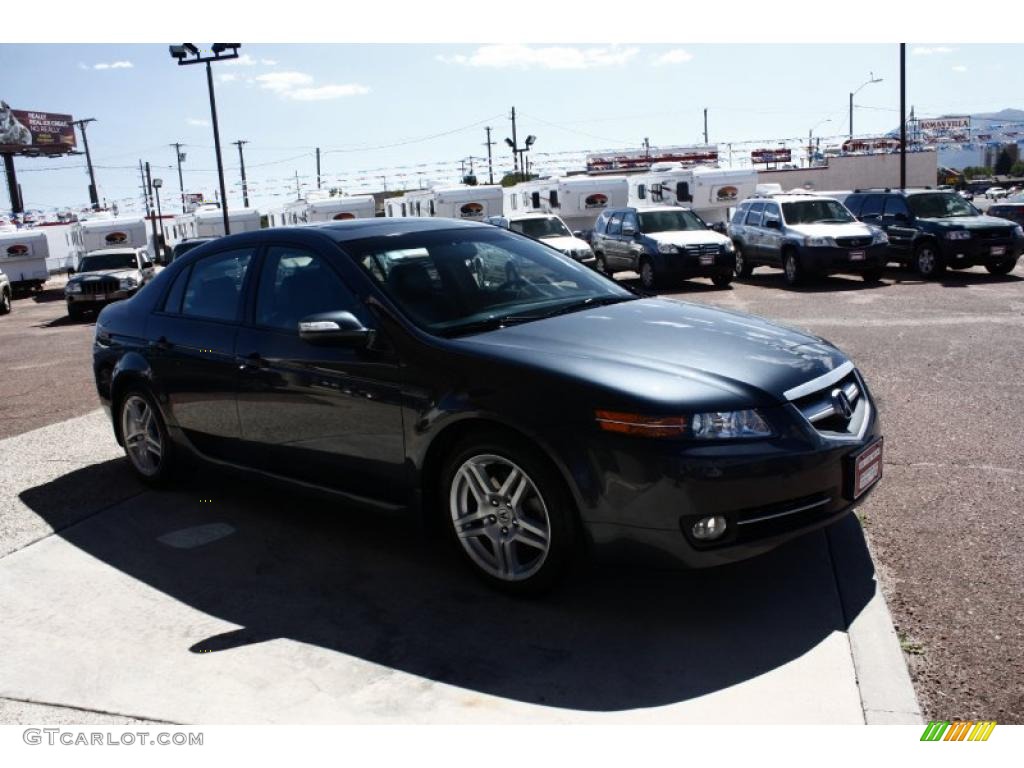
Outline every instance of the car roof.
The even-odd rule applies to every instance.
[[[655,211],[674,210],[690,210],[690,206],[684,206],[669,204],[649,204],[651,205],[633,206],[626,206],[606,209],[611,212],[623,212],[627,211],[631,212],[640,213]]]
[[[315,230],[328,236],[336,242],[346,242],[365,238],[398,235],[416,232],[467,229],[483,227],[490,230],[493,226],[480,222],[471,222],[448,218],[388,217],[376,217],[372,219],[360,219],[332,222],[323,222],[303,225],[293,229],[302,230]],[[263,230],[269,232],[273,230]]]
[[[145,249],[141,247],[125,246],[115,247],[90,250],[84,255],[88,256],[97,255],[116,254],[131,253],[135,254]]]

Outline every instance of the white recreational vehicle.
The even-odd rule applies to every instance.
[[[443,217],[473,221],[482,221],[491,216],[498,216],[502,214],[503,188],[497,185],[455,185],[446,187],[437,186],[427,189],[410,191],[399,197],[388,199],[385,203],[386,217]]]
[[[17,230],[0,233],[0,270],[7,275],[11,283],[12,290],[17,291],[40,290],[49,278],[47,259],[49,255],[49,245],[46,233],[39,230]]]
[[[213,203],[200,205],[189,213],[176,216],[171,228],[170,242],[175,243],[185,239],[201,237],[219,237],[225,235],[222,211],[218,204]],[[260,230],[261,226],[260,212],[254,208],[228,208],[228,217],[231,234]]]
[[[556,177],[527,181],[505,190],[505,216],[511,216],[523,213],[539,212],[557,214],[573,232],[591,230],[597,218],[605,208],[626,206],[628,197],[628,184],[625,176],[582,176]]]
[[[81,258],[91,251],[114,247],[137,248],[146,248],[151,261],[156,250],[152,241],[151,228],[146,220],[140,217],[110,217],[103,216],[79,221],[73,227],[70,234],[72,243],[72,265],[76,269]]]
[[[629,177],[629,205],[671,204],[688,206],[709,223],[724,225],[728,220],[732,208],[754,193],[757,182],[757,172],[752,169],[723,169],[704,166],[686,167],[679,163],[655,163],[647,173]]]
[[[305,205],[306,221],[311,222],[331,221],[364,218],[373,218],[376,214],[376,205],[374,197],[370,195],[358,195],[360,196],[322,197],[308,197]]]

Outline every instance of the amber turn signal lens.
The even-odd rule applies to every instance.
[[[598,426],[605,431],[649,437],[678,437],[687,434],[687,418],[683,416],[654,416],[602,410],[596,410],[595,415]]]

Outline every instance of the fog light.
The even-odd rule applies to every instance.
[[[724,534],[727,523],[725,518],[721,516],[712,516],[703,518],[693,525],[692,533],[695,539],[708,541],[716,539],[720,537]]]

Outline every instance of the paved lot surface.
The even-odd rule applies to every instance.
[[[879,625],[871,568],[856,524],[809,537],[758,561],[700,574],[583,573],[548,605],[505,600],[480,589],[402,521],[341,514],[331,505],[201,473],[174,495],[145,492],[129,478],[105,422],[95,409],[88,350],[92,325],[62,322],[63,304],[20,300],[0,324],[0,437],[20,436],[0,444],[0,603],[11,620],[0,623],[0,647],[21,649],[0,665],[0,719],[27,700],[135,717],[184,721],[533,720],[620,719],[771,722],[882,722],[850,649],[873,640],[844,631],[859,623]],[[758,270],[750,281],[721,292],[698,280],[669,292],[682,298],[745,310],[810,329],[841,345],[861,365],[880,403],[887,437],[886,480],[859,510],[926,716],[1023,722],[1020,595],[1024,592],[1020,441],[1024,428],[1024,268],[1003,279],[978,270],[951,274],[940,283],[921,284],[910,274],[893,270],[879,287],[841,276],[801,291],[786,290],[777,270]]]

